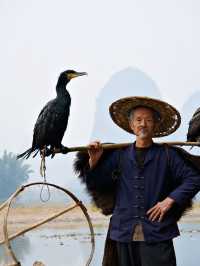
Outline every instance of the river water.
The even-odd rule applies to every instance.
[[[46,230],[39,230],[33,231],[16,240],[12,241],[12,246],[16,255],[22,266],[32,266],[35,260],[42,261],[47,266],[84,266],[90,253],[91,246],[89,233],[87,229],[71,230]],[[179,227],[181,231],[181,237],[176,238],[174,242],[177,258],[177,266],[200,266],[200,224],[181,224]],[[106,228],[95,228],[96,247],[95,251],[95,255],[91,264],[91,266],[101,266],[101,260],[103,252],[103,247],[105,238]],[[0,265],[6,265],[4,251],[2,245],[0,248]]]

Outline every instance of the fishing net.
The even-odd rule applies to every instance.
[[[56,265],[63,266],[67,265],[76,266],[90,265],[94,252],[94,232],[90,218],[84,205],[69,191],[54,184],[39,182],[25,185],[17,190],[7,201],[0,206],[0,237],[0,266],[14,266],[19,265],[28,266],[32,265],[37,266],[51,266]]]

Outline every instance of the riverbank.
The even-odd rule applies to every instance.
[[[67,208],[71,207],[73,205],[63,206],[57,205],[51,206],[44,204],[39,205],[41,206],[19,207],[11,208],[8,219],[8,225],[9,235],[25,229],[26,228],[38,223],[43,220],[60,212]],[[59,229],[74,229],[88,227],[87,221],[80,208],[76,207],[75,209],[37,228]],[[107,227],[110,218],[103,215],[95,208],[91,205],[87,206],[88,213],[92,221],[94,227]],[[200,223],[200,204],[196,202],[191,210],[184,215],[180,221],[180,223]],[[0,225],[2,225],[0,228],[0,242],[3,238],[3,225],[5,210],[0,211]]]

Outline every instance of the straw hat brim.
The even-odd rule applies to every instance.
[[[169,104],[165,102],[160,100],[147,97],[140,97],[128,97],[120,99],[111,104],[109,109],[112,120],[120,127],[126,131],[130,133],[134,134],[130,126],[129,121],[129,115],[132,110],[137,107],[145,107],[153,109],[160,116],[160,120],[157,124],[154,133],[153,137],[161,137],[169,135],[176,131],[179,126],[181,122],[181,118],[180,114],[174,107]]]

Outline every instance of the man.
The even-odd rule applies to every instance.
[[[177,225],[177,213],[187,205],[189,201],[200,189],[200,177],[199,173],[191,164],[187,163],[173,147],[166,147],[162,145],[155,144],[152,139],[154,137],[159,137],[168,135],[177,129],[180,123],[180,115],[173,107],[166,103],[158,100],[144,97],[130,97],[116,101],[110,108],[111,116],[115,123],[127,131],[136,135],[136,142],[124,149],[115,150],[106,160],[101,160],[103,153],[100,142],[97,141],[90,143],[88,151],[89,155],[89,163],[90,169],[86,175],[86,181],[88,186],[95,186],[99,188],[116,186],[115,203],[112,217],[111,218],[108,238],[115,242],[117,247],[117,265],[122,266],[176,266],[176,260],[172,239],[180,234]],[[120,163],[120,172],[116,181],[113,177],[113,173]]]

